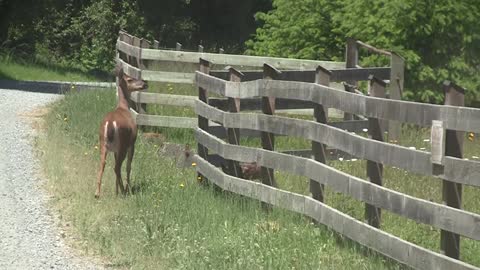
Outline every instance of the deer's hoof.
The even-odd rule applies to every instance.
[[[98,194],[96,194],[94,195],[95,199],[99,199],[100,195]]]

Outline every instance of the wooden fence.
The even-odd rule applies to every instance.
[[[267,207],[276,206],[306,215],[360,244],[416,269],[479,269],[460,260],[460,236],[480,241],[480,215],[461,209],[462,185],[480,187],[480,162],[462,159],[464,132],[480,132],[480,109],[463,107],[464,93],[462,88],[450,82],[444,84],[446,99],[445,105],[432,105],[386,98],[386,79],[390,84],[390,98],[393,94],[391,84],[403,82],[403,71],[392,75],[393,68],[340,68],[341,63],[264,58],[232,56],[203,53],[192,53],[144,49],[129,44],[118,39],[119,52],[137,59],[199,62],[200,66],[193,76],[150,72],[123,61],[126,73],[136,78],[163,80],[173,77],[194,80],[198,90],[198,98],[187,98],[147,93],[132,96],[136,102],[155,103],[183,106],[194,106],[198,119],[147,115],[133,111],[139,124],[194,128],[199,152],[194,157],[199,175],[223,189],[262,201]],[[395,191],[382,186],[383,165],[393,166],[415,173],[434,177],[443,182],[443,205]],[[380,229],[382,209],[441,230],[441,254],[396,237]],[[389,120],[432,128],[432,150],[427,152],[384,142],[384,132]],[[350,175],[326,165],[326,147],[331,147],[367,161],[367,180]],[[324,186],[365,203],[365,223],[324,204]],[[310,178],[311,197],[282,190],[276,187],[274,169]],[[275,139],[277,135],[298,137],[312,141],[312,147],[307,155],[299,156],[275,151]],[[304,120],[275,115],[278,108],[306,108],[313,108],[313,121]],[[341,91],[330,86],[335,81],[354,82],[368,80],[369,96],[352,91]],[[261,166],[261,183],[243,179],[238,162],[255,162]],[[328,122],[328,108],[334,108],[368,119],[343,122],[336,126]],[[262,66],[262,70],[241,72],[233,67],[219,71],[211,71],[212,62],[221,64]],[[240,136],[261,136],[262,148],[239,146]],[[368,139],[343,129],[350,124],[368,128]],[[208,98],[207,93],[214,93],[221,98]],[[384,51],[365,45],[369,49],[385,54]],[[209,151],[218,154],[214,163]],[[246,112],[244,110],[261,110],[261,112]],[[278,70],[284,68],[298,70]],[[218,169],[219,162],[224,166]]]
[[[268,65],[264,65],[264,79],[247,82],[238,82],[238,78],[229,81],[201,72],[196,72],[196,82],[200,92],[211,92],[233,99],[235,105],[241,106],[244,98],[262,97],[263,113],[240,113],[234,108],[227,112],[211,106],[205,99],[196,102],[195,110],[200,119],[208,119],[225,127],[237,139],[225,142],[211,134],[205,121],[196,131],[196,137],[203,150],[197,158],[198,171],[208,179],[224,189],[260,200],[267,203],[307,215],[347,237],[396,260],[418,269],[477,269],[473,266],[452,258],[459,258],[459,235],[480,241],[480,215],[460,209],[461,201],[461,184],[480,186],[480,163],[461,159],[463,131],[480,132],[480,109],[463,108],[463,89],[451,83],[445,83],[446,102],[444,106],[385,99],[385,83],[374,76],[369,76],[370,96],[366,96],[338,90],[328,86],[333,73],[323,68],[316,69],[316,83],[275,80],[276,69]],[[382,187],[383,164],[420,174],[434,176],[442,180],[445,205],[417,198]],[[381,224],[381,208],[416,221],[442,229],[442,249],[446,255],[436,253],[400,239],[378,229]],[[382,119],[424,126],[440,123],[440,127],[432,130],[432,153],[421,151],[383,142]],[[347,174],[325,165],[324,150],[325,145],[341,150],[359,158],[367,160],[367,181]],[[365,203],[367,224],[356,220],[322,203],[324,195],[322,184]],[[368,116],[369,139],[326,124],[325,107],[332,107],[355,114]],[[216,152],[235,166],[235,162],[255,162],[264,167],[261,183],[247,181],[232,173],[238,171],[229,167],[230,175],[212,166],[205,158],[209,150]],[[273,115],[275,109],[273,101],[278,98],[308,101],[315,103],[315,122]],[[274,134],[304,138],[312,141],[313,159],[300,157],[274,152]],[[276,189],[273,170],[279,170],[310,178],[312,198]],[[262,135],[262,149],[238,146],[238,135],[235,130],[240,128],[260,131]],[[239,73],[231,70],[231,74]]]
[[[346,62],[319,61],[281,58],[209,53],[203,53],[203,47],[199,46],[199,52],[178,51],[182,45],[177,43],[176,50],[160,50],[157,41],[151,43],[145,40],[121,31],[117,43],[117,60],[124,64],[125,72],[131,76],[149,81],[172,83],[193,84],[195,77],[194,71],[186,72],[158,71],[148,69],[147,62],[170,63],[198,64],[200,58],[208,60],[212,67],[223,68],[219,70],[212,70],[210,73],[223,79],[230,75],[227,69],[223,69],[227,64],[247,70],[243,71],[243,80],[255,80],[262,77],[261,68],[265,62],[279,69],[283,69],[281,75],[276,79],[292,81],[306,81],[313,82],[315,78],[315,67],[321,66],[329,69],[332,73],[332,82],[347,82],[353,83],[367,79],[368,75],[373,74],[378,78],[385,80],[391,80],[393,74],[390,67],[358,68],[346,68]],[[198,97],[182,95],[172,95],[143,92],[134,92],[131,97],[133,103],[137,105],[133,113],[137,119],[137,124],[143,126],[173,127],[182,128],[196,128],[197,120],[193,118],[158,115],[147,115],[146,104],[151,104],[189,107],[194,108],[194,102]],[[308,101],[301,101],[277,99],[276,110],[280,112],[301,114],[305,112],[311,114],[314,104]],[[355,122],[353,118],[342,122],[330,123],[333,125],[354,132],[358,132],[367,127],[367,120],[363,118]],[[242,110],[261,110],[261,102],[259,98],[243,99]],[[216,107],[224,109],[228,107],[228,100],[224,98],[210,98],[209,103]],[[220,127],[213,128],[214,135],[226,136],[226,130]],[[240,131],[244,136],[259,136],[261,133],[245,130]],[[337,84],[335,86],[343,89],[345,85]],[[352,89],[345,86],[345,90],[353,91]]]

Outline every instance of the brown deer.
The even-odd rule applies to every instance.
[[[116,194],[118,194],[119,188],[122,194],[130,191],[130,181],[131,163],[133,158],[135,145],[137,134],[137,126],[129,111],[129,100],[131,92],[146,89],[148,84],[144,81],[135,79],[125,74],[121,64],[118,64],[115,71],[118,82],[117,92],[118,98],[118,104],[115,110],[107,114],[102,121],[99,132],[100,150],[101,160],[100,165],[100,169],[98,173],[97,185],[95,195],[97,199],[100,195],[101,183],[108,152],[113,152],[115,157],[115,166],[114,171],[116,175]],[[125,189],[121,176],[121,165],[127,156],[126,172],[127,172]]]

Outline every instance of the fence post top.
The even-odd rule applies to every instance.
[[[371,83],[373,82],[378,84],[382,86],[382,87],[386,87],[387,84],[382,80],[378,79],[378,78],[371,74],[372,75],[369,75],[368,79]]]
[[[200,56],[199,61],[200,65],[209,66],[210,66],[210,63],[212,63],[208,60],[201,57]]]
[[[462,94],[465,94],[465,89],[462,87],[458,85],[451,81],[447,80],[446,79],[443,83],[445,93],[450,92],[448,91],[452,88],[458,92]]]
[[[273,66],[267,63],[264,63],[263,66],[263,71],[266,72],[270,72],[275,74],[273,75],[280,75],[282,72]]]
[[[330,76],[331,76],[332,72],[329,70],[320,65],[318,67],[317,65],[316,72],[317,73],[321,72]]]
[[[231,66],[227,66],[223,69],[230,71],[228,72],[233,73],[239,77],[243,77],[244,75],[244,73],[243,73],[239,70]]]

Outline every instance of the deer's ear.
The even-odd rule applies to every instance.
[[[119,77],[123,77],[124,73],[123,71],[123,67],[122,63],[118,62],[120,63],[117,63],[114,70],[115,76]]]

